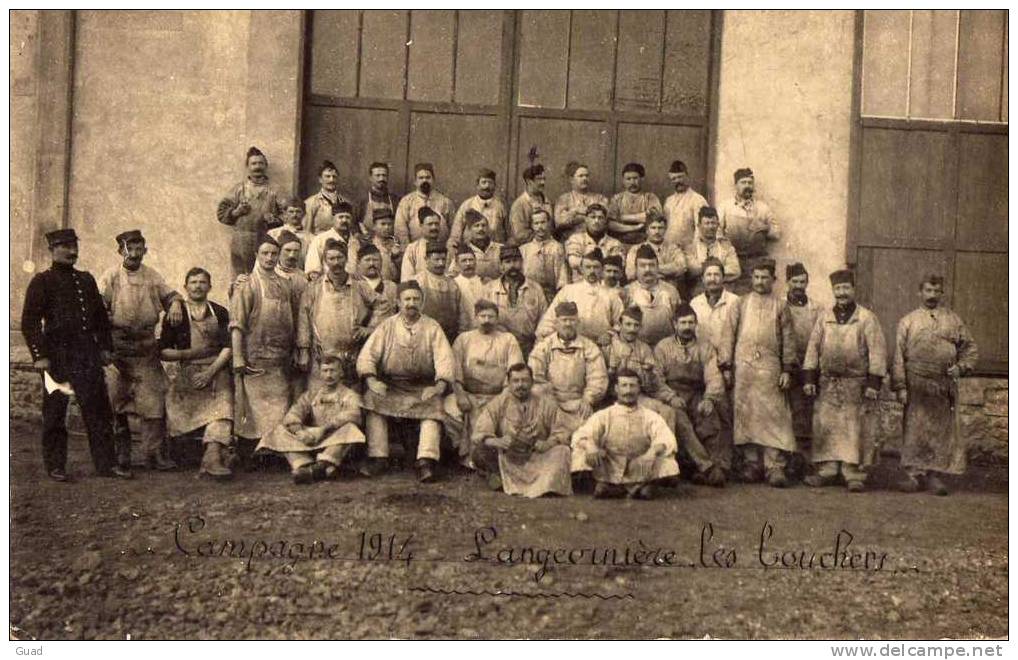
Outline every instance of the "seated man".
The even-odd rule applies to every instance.
[[[166,410],[169,435],[180,436],[197,431],[202,431],[204,451],[200,472],[214,478],[228,478],[232,476],[226,453],[233,444],[233,386],[230,374],[231,349],[228,310],[207,298],[211,285],[211,275],[201,267],[190,268],[185,278],[187,312],[182,323],[173,327],[164,316],[159,341],[162,361],[179,363],[166,397]]]
[[[682,302],[679,292],[670,283],[661,280],[657,252],[647,245],[642,245],[632,251],[636,253],[637,279],[625,286],[625,299],[628,304],[638,306],[643,313],[643,321],[641,325],[640,338],[652,346],[656,345],[660,340],[672,334],[672,319],[676,310]]]
[[[495,303],[499,311],[499,323],[515,337],[524,355],[529,355],[535,343],[538,325],[547,308],[547,301],[541,286],[523,274],[523,261],[520,248],[509,246],[502,246],[500,253],[500,266],[501,276],[487,284],[484,297]]]
[[[610,340],[610,334],[622,313],[624,307],[621,297],[611,290],[605,288],[601,282],[604,258],[599,249],[595,249],[585,255],[581,265],[583,281],[569,284],[562,288],[551,302],[537,328],[536,334],[539,339],[553,334],[555,330],[555,319],[552,312],[560,303],[569,302],[574,304],[579,311],[579,321],[578,330],[581,335],[601,345],[606,345]]]
[[[419,221],[421,229],[421,237],[408,244],[403,254],[400,270],[400,281],[408,281],[412,279],[419,273],[426,272],[427,249],[429,244],[440,242],[441,226],[441,217],[429,207],[425,206],[418,211]]]
[[[603,398],[607,390],[607,373],[602,353],[590,339],[578,334],[579,317],[576,303],[571,302],[558,303],[554,311],[556,316],[554,333],[538,342],[530,354],[528,363],[534,376],[535,394],[539,396],[550,395],[559,405],[562,422],[568,432],[574,431],[593,411]]]
[[[628,280],[632,281],[637,279],[637,253],[639,247],[646,246],[652,249],[657,257],[660,276],[678,289],[681,283],[684,289],[686,266],[686,258],[682,247],[666,240],[667,226],[667,220],[659,215],[651,215],[647,222],[647,240],[637,246],[631,247],[626,254],[625,267],[625,274]]]
[[[624,264],[623,257],[618,254],[606,255],[603,262],[602,277],[601,281],[602,287],[618,296],[622,301],[624,306],[626,306],[626,292],[624,288],[625,283],[624,278]]]
[[[283,243],[280,239],[280,233],[287,232],[293,234],[300,243],[300,249],[298,259],[294,267],[303,270],[308,249],[314,235],[304,230],[305,204],[295,197],[284,199],[280,206],[282,214],[283,225],[269,230],[267,234],[279,243],[282,249]],[[284,265],[287,260],[281,253],[280,265]]]
[[[558,290],[569,282],[569,275],[565,251],[562,245],[551,236],[551,221],[550,212],[543,208],[536,208],[531,217],[532,238],[519,247],[523,262],[523,272],[525,276],[540,285],[544,291],[546,300],[552,299]]]
[[[443,331],[436,321],[421,314],[422,295],[420,286],[415,280],[398,285],[399,314],[385,319],[370,336],[358,357],[356,366],[359,375],[366,380],[367,390],[364,395],[363,406],[367,411],[366,422],[369,461],[362,469],[364,476],[376,476],[385,470],[389,453],[389,420],[404,424],[420,421],[417,469],[420,482],[429,482],[435,479],[434,469],[440,456],[441,423],[444,419],[443,396],[456,377],[452,351]]]
[[[359,427],[361,423],[361,398],[356,392],[340,384],[342,369],[339,358],[326,354],[321,359],[318,369],[323,385],[301,395],[284,416],[282,423],[261,439],[256,451],[269,451],[282,454],[289,462],[295,483],[307,484],[317,479],[335,479],[340,465],[351,445],[364,443],[364,435]]]
[[[501,244],[492,240],[490,234],[491,230],[488,219],[478,211],[470,209],[465,212],[465,229],[463,233],[463,241],[458,245],[466,249],[474,255],[476,275],[484,281],[488,281],[499,276],[499,257]],[[448,275],[454,277],[460,273],[458,262],[454,261],[449,264]],[[461,252],[457,248],[456,255]]]
[[[449,418],[446,422],[446,429],[464,460],[469,459],[472,422],[482,407],[502,391],[507,370],[510,365],[521,363],[524,359],[518,343],[512,334],[498,328],[498,307],[490,301],[481,299],[475,303],[474,310],[478,326],[457,336],[452,346],[455,365],[454,393],[445,398],[445,411]]]
[[[315,236],[311,241],[306,254],[304,270],[311,280],[322,275],[325,270],[323,262],[326,243],[331,239],[338,241],[349,247],[358,240],[356,234],[355,212],[352,206],[346,202],[341,202],[335,207],[333,217],[334,223],[333,227]]]
[[[411,279],[419,284],[422,294],[421,313],[435,320],[441,326],[450,344],[462,332],[469,330],[473,324],[472,311],[467,305],[466,299],[453,278],[446,275],[447,251],[446,245],[437,241],[430,241],[426,248],[426,270],[418,273]]]
[[[608,235],[607,230],[607,209],[599,204],[594,204],[587,208],[585,219],[585,231],[572,234],[565,242],[565,249],[572,282],[577,282],[582,280],[581,262],[584,256],[597,247],[605,257],[624,254],[623,246],[620,241]]]
[[[638,405],[640,390],[640,377],[634,372],[625,368],[618,373],[616,385],[616,404],[595,413],[572,435],[572,471],[577,472],[592,470],[595,483],[594,498],[620,496],[624,492],[632,499],[651,499],[654,495],[653,482],[678,475],[679,468],[675,458],[677,447],[675,436],[661,416],[649,409]]]
[[[458,247],[453,263],[457,266],[456,275],[452,276],[453,269],[451,264],[447,273],[454,281],[462,294],[465,307],[471,311],[471,325],[467,327],[473,327],[473,310],[476,302],[485,297],[486,283],[477,273],[477,255],[466,242]]]
[[[482,408],[473,429],[471,458],[478,470],[488,475],[489,486],[494,490],[503,489],[506,494],[535,498],[550,493],[571,496],[572,488],[570,473],[571,453],[568,434],[564,432],[557,420],[559,409],[551,399],[532,394],[533,378],[530,368],[519,362],[508,368],[506,389]]]
[[[403,248],[393,236],[393,218],[392,213],[389,209],[382,207],[374,209],[372,216],[371,232],[370,239],[359,239],[358,253],[360,253],[366,245],[370,244],[377,248],[381,264],[379,276],[386,281],[399,282],[399,270],[403,256]]]
[[[659,365],[650,346],[639,338],[644,316],[639,307],[631,306],[624,311],[619,323],[619,330],[613,334],[612,341],[603,348],[610,386],[615,383],[619,371],[629,369],[641,378],[641,392],[639,404],[658,412],[665,420],[670,428],[674,428],[675,414],[671,405],[675,400],[674,394],[662,387],[664,383]]]
[[[705,260],[702,265],[702,293],[694,297],[689,304],[696,313],[698,321],[697,332],[698,337],[707,341],[717,349],[720,341],[722,328],[726,321],[729,310],[739,301],[739,296],[732,293],[725,287],[725,268],[722,262],[715,258],[711,257]]]
[[[731,284],[740,278],[742,272],[737,254],[733,246],[720,230],[720,221],[714,208],[707,206],[700,209],[698,213],[698,225],[692,242],[688,247],[686,255],[687,273],[687,284],[690,297],[697,295],[702,290],[698,279],[704,271],[707,260],[713,258],[723,264],[724,283]]]

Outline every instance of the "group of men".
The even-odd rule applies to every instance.
[[[592,475],[595,497],[651,498],[657,486],[674,482],[682,462],[697,483],[722,487],[730,478],[782,487],[799,478],[814,488],[842,482],[854,493],[865,489],[866,469],[877,453],[866,427],[890,364],[879,320],[855,301],[855,274],[845,269],[830,274],[835,304],[823,309],[808,297],[809,274],[800,262],[785,267],[786,295],[775,293],[777,268],[767,249],[780,235],[771,210],[755,196],[752,170],[735,171],[736,198],[714,209],[690,187],[686,165],[676,160],[668,172],[676,191],[663,202],[642,188],[644,166],[631,162],[621,170],[625,188],[610,199],[589,190],[590,168],[573,162],[566,168],[572,189],[552,204],[544,195],[546,172],[538,163],[523,171],[524,192],[509,208],[496,196],[496,174],[486,168],[477,175],[477,195],[456,206],[436,189],[433,165],[415,165],[415,190],[401,199],[388,192],[388,165],[372,163],[368,197],[356,203],[338,189],[339,170],[328,160],[319,169],[320,190],[303,201],[278,194],[269,184],[265,155],[252,146],[246,157],[247,176],[218,204],[217,219],[232,228],[229,309],[208,300],[212,276],[200,266],[186,272],[182,296],[143,262],[147,242],[137,229],[116,236],[121,262],[96,280],[75,268],[79,240],[70,228],[46,234],[54,265],[33,278],[26,296],[22,330],[44,382],[43,460],[52,479],[67,481],[65,413],[71,391],[80,404],[98,474],[131,478],[130,414],[140,421],[142,458],[151,469],[172,469],[166,439],[201,434],[205,446],[200,472],[221,479],[233,475],[238,438],[287,459],[297,484],[335,478],[360,447],[359,473],[373,478],[390,468],[393,442],[415,447],[418,480],[432,482],[442,457],[482,474],[492,488],[530,497],[571,494],[577,477]],[[905,408],[902,490],[947,493],[940,475],[963,472],[966,451],[955,423],[958,379],[976,366],[976,347],[962,320],[942,305],[943,279],[929,275],[920,282],[921,306],[900,321],[890,366],[890,385]]]

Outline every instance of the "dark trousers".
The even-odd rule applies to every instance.
[[[98,472],[108,471],[113,465],[115,460],[114,439],[112,429],[112,411],[101,369],[91,369],[86,371],[70,373],[67,379],[74,390],[86,427],[93,463]],[[66,468],[67,440],[66,415],[69,397],[61,392],[44,393],[42,445],[44,463],[47,471]]]

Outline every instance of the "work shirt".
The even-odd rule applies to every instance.
[[[400,200],[396,213],[394,228],[394,236],[401,244],[405,245],[422,237],[422,230],[418,217],[418,212],[421,208],[427,206],[440,215],[440,233],[437,240],[443,243],[448,242],[450,234],[450,225],[455,212],[452,201],[444,195],[434,190],[427,197],[418,191],[411,192]]]
[[[484,298],[494,303],[499,309],[499,324],[514,335],[521,347],[528,352],[536,340],[538,326],[547,308],[547,302],[541,287],[534,280],[527,279],[516,289],[516,301],[512,300],[509,284],[501,277],[486,284]]]
[[[537,336],[541,338],[551,335],[555,332],[555,309],[561,302],[574,302],[577,306],[579,315],[578,334],[597,342],[614,329],[624,309],[621,297],[612,290],[605,288],[599,283],[591,284],[585,281],[568,284],[561,289],[549,305],[537,328]]]
[[[735,198],[724,203],[719,209],[720,231],[731,243],[740,257],[758,257],[767,253],[767,241],[777,241],[780,237],[780,229],[769,206],[760,200]]]
[[[692,243],[697,225],[700,209],[709,205],[706,199],[692,188],[687,188],[683,193],[676,192],[668,196],[664,202],[663,213],[667,221],[667,225],[665,237],[666,242],[686,248]]]
[[[298,348],[313,349],[313,357],[324,355],[337,355],[354,350],[359,343],[355,336],[356,330],[361,327],[371,329],[382,320],[374,314],[377,309],[388,304],[383,295],[375,292],[365,280],[348,277],[343,284],[335,284],[326,273],[308,285],[301,298],[297,326],[296,344]]]
[[[703,262],[710,257],[717,259],[724,265],[724,282],[729,283],[738,279],[742,272],[737,252],[728,239],[719,234],[713,241],[705,239],[697,232],[691,245],[686,254],[687,271],[690,276],[701,277],[703,270]]]
[[[596,248],[600,249],[604,257],[613,256],[624,256],[625,252],[621,242],[606,233],[600,239],[596,239],[585,230],[572,234],[565,242],[565,248],[572,281],[576,282],[582,280],[581,262],[584,255]]]
[[[814,326],[810,337],[802,366],[806,382],[817,383],[819,375],[843,378],[867,378],[866,386],[879,390],[882,378],[887,374],[887,355],[884,337],[877,317],[869,310],[857,304],[852,314],[843,324],[838,322],[833,309],[825,310],[819,320]]]
[[[592,470],[595,481],[616,484],[644,483],[678,474],[679,470],[674,456],[677,450],[677,442],[674,434],[660,414],[640,405],[630,407],[617,403],[608,408],[596,412],[572,435],[573,456],[573,470],[578,471],[580,458],[585,461],[587,455],[602,451],[606,453],[600,465]],[[655,455],[660,447],[661,455]]]
[[[509,230],[508,245],[521,246],[533,237],[533,232],[531,226],[531,219],[535,210],[541,208],[548,212],[549,230],[554,230],[554,212],[553,205],[542,195],[533,195],[525,191],[515,200],[511,206],[509,217]]]
[[[449,342],[453,341],[459,333],[469,330],[472,326],[473,310],[467,308],[467,301],[453,279],[444,275],[436,275],[426,270],[413,277],[420,285],[422,292],[421,313],[437,321],[444,331]]]
[[[624,299],[627,305],[635,305],[641,309],[643,316],[639,337],[652,346],[662,339],[673,334],[673,319],[676,311],[682,303],[681,297],[675,287],[664,281],[660,281],[650,287],[637,280],[626,285]]]
[[[348,203],[355,209],[353,215],[355,222],[358,214],[351,197],[345,195],[338,191],[330,192],[320,189],[318,192],[308,197],[305,201],[304,231],[312,236],[328,230],[334,227],[334,207],[341,203]]]
[[[608,378],[602,353],[594,343],[581,335],[567,343],[556,332],[538,342],[529,356],[528,364],[534,373],[535,393],[550,393],[560,405],[582,400],[591,406],[596,406],[607,392]]]
[[[496,395],[501,392],[504,386],[508,368],[514,364],[523,363],[524,359],[518,343],[511,333],[498,330],[486,334],[477,328],[460,334],[453,343],[452,348],[456,369],[456,381],[470,394]]]
[[[645,225],[648,218],[648,212],[653,211],[660,215],[663,211],[660,200],[654,193],[643,191],[635,193],[623,190],[615,194],[610,201],[608,206],[609,232],[624,243],[631,245],[642,242],[646,237]],[[619,232],[611,227],[612,222],[636,228],[631,231]],[[625,220],[624,217],[633,215],[642,215],[641,220]]]
[[[701,293],[693,298],[690,305],[696,313],[698,322],[697,327],[697,335],[712,345],[717,348],[719,344],[723,327],[732,304],[738,301],[740,297],[723,288],[722,293],[716,302],[711,304],[706,293]]]
[[[607,209],[609,202],[605,196],[598,193],[589,192],[569,191],[559,196],[554,205],[554,223],[556,234],[563,237],[567,237],[575,233],[585,232],[585,225],[586,209],[595,203],[603,206]],[[568,218],[571,213],[577,210],[583,213],[574,224],[570,225]]]
[[[399,196],[387,192],[382,194],[369,190],[361,205],[362,213],[360,220],[362,231],[367,234],[371,234],[373,227],[373,216],[375,209],[388,209],[394,219],[399,203]]]
[[[292,356],[296,334],[296,321],[300,306],[300,298],[289,279],[281,277],[273,271],[267,273],[257,266],[245,282],[237,284],[230,300],[230,330],[239,329],[245,337],[243,357],[249,360],[262,360],[283,363]]]
[[[638,249],[644,245],[651,247],[657,255],[659,271],[662,276],[671,280],[683,276],[686,271],[686,257],[682,248],[676,244],[670,243],[666,240],[660,244],[647,241],[640,244],[631,246],[626,255],[625,266],[625,275],[630,280],[637,279],[636,258]]]
[[[544,290],[547,298],[552,297],[558,289],[568,284],[570,278],[565,250],[562,244],[551,238],[540,241],[534,238],[519,247],[523,261],[523,272],[526,277],[538,283]]]
[[[897,328],[892,377],[894,389],[900,389],[906,386],[906,373],[911,372],[928,376],[945,376],[948,368],[957,364],[964,375],[974,370],[978,359],[977,348],[971,333],[958,314],[948,308],[940,306],[932,310],[922,306],[904,316],[899,322]]]
[[[466,211],[472,209],[481,213],[488,221],[491,240],[501,243],[506,242],[508,231],[508,215],[505,203],[497,195],[487,199],[482,199],[479,195],[475,195],[462,203],[456,211],[450,231],[450,243],[458,245],[462,242],[465,225]]]
[[[713,345],[700,336],[685,344],[674,335],[660,341],[654,349],[654,354],[657,362],[661,367],[664,382],[669,391],[677,394],[688,400],[690,394],[702,393],[704,399],[711,399],[716,405],[724,400],[725,388],[723,378],[718,366],[716,350]]]
[[[155,327],[159,321],[160,315],[179,294],[168,286],[161,274],[143,264],[135,271],[129,271],[122,264],[105,271],[98,282],[99,290],[109,310],[115,351],[119,354],[137,355],[139,350],[145,352],[155,348]]]
[[[453,280],[459,288],[464,300],[464,304],[471,318],[474,318],[475,303],[484,297],[487,289],[485,282],[477,275],[470,277],[459,274],[454,277]],[[469,326],[473,328],[473,323]]]
[[[400,281],[404,282],[415,278],[417,274],[426,271],[426,253],[428,240],[425,238],[419,238],[408,245],[404,252],[400,272]]]
[[[353,234],[349,236],[344,236],[333,227],[314,236],[309,246],[305,260],[304,270],[309,276],[313,273],[323,273],[327,270],[324,264],[325,247],[330,238],[339,241],[345,245],[347,250],[347,260],[346,271],[355,273],[356,261],[356,240]],[[350,250],[354,250],[352,260]]]
[[[467,242],[475,257],[476,263],[476,274],[486,282],[500,276],[500,252],[503,245],[492,240],[483,250],[472,242]],[[460,273],[457,256],[450,252],[447,274],[454,277]]]

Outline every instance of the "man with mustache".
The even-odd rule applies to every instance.
[[[376,161],[369,166],[369,189],[367,195],[362,204],[363,214],[360,219],[363,233],[372,234],[374,220],[379,212],[383,210],[387,211],[389,218],[394,218],[399,202],[399,197],[391,193],[388,188],[389,170],[388,164]]]
[[[421,313],[438,322],[450,343],[462,332],[469,330],[472,325],[472,309],[468,308],[465,297],[454,280],[446,274],[446,266],[448,259],[446,244],[436,241],[428,242],[426,250],[426,269],[413,278],[420,286],[422,298]]]
[[[385,319],[370,336],[359,354],[356,365],[358,373],[365,381],[367,388],[363,398],[363,407],[367,412],[365,424],[368,447],[368,460],[362,468],[364,476],[376,476],[385,471],[388,462],[390,421],[404,425],[419,421],[419,439],[416,465],[419,482],[432,482],[435,478],[435,470],[440,454],[441,423],[445,420],[442,398],[455,378],[455,364],[451,348],[441,327],[437,322],[421,313],[422,294],[420,285],[416,281],[402,282],[398,288],[400,314]]]
[[[420,273],[427,271],[427,252],[429,244],[443,242],[440,240],[442,219],[440,215],[429,207],[425,206],[420,208],[417,212],[422,233],[421,237],[409,244],[404,252],[400,272],[400,280],[404,282],[415,278]]]
[[[658,269],[660,276],[679,290],[680,285],[685,289],[685,282],[686,264],[684,251],[680,246],[668,242],[666,238],[667,228],[667,220],[658,214],[649,218],[646,224],[647,240],[630,248],[626,254],[625,267],[625,274],[628,280],[637,280],[636,255],[640,247],[647,246],[655,252],[658,263]]]
[[[596,248],[606,257],[613,256],[622,256],[624,252],[621,242],[607,234],[608,219],[608,210],[600,204],[595,203],[587,207],[585,218],[585,230],[572,234],[565,242],[565,249],[573,283],[583,279],[580,266],[584,255]]]
[[[780,240],[780,230],[771,210],[767,204],[755,198],[755,179],[752,170],[748,168],[739,168],[734,174],[736,193],[735,198],[727,201],[719,206],[720,232],[730,241],[739,257],[741,276],[732,286],[735,293],[740,295],[747,292],[752,288],[751,275],[753,267],[762,259],[767,257],[768,243]]]
[[[688,169],[684,162],[675,159],[669,168],[668,177],[674,188],[675,192],[668,196],[664,203],[663,214],[667,220],[667,232],[665,238],[666,242],[687,250],[693,239],[699,217],[699,210],[709,205],[706,199],[690,187]]]
[[[21,330],[32,356],[34,368],[40,372],[44,382],[42,408],[42,450],[44,466],[50,478],[58,483],[72,480],[66,471],[67,447],[66,413],[70,397],[65,390],[47,385],[46,380],[69,384],[78,403],[87,433],[92,460],[97,476],[132,479],[129,462],[118,466],[112,424],[113,414],[103,376],[103,366],[113,362],[113,345],[108,314],[94,279],[88,272],[73,268],[78,256],[78,237],[73,229],[61,229],[45,234],[52,261],[50,269],[34,275],[27,289],[22,313]]]
[[[830,485],[841,475],[851,493],[865,490],[865,467],[875,461],[876,448],[864,447],[862,435],[863,416],[878,414],[871,403],[877,400],[882,380],[887,371],[886,348],[879,322],[874,313],[855,303],[855,274],[849,270],[837,270],[830,275],[835,301],[834,306],[823,314],[812,330],[803,365],[804,391],[807,396],[817,397],[813,418],[814,432],[812,450],[812,461],[816,467],[816,474],[807,475],[805,484],[815,487]]]
[[[681,297],[675,287],[661,279],[658,264],[658,256],[654,249],[646,245],[642,245],[635,249],[636,279],[625,286],[624,296],[628,304],[637,306],[642,312],[640,339],[653,346],[663,339],[673,334],[672,320],[675,312],[682,303]]]
[[[471,460],[481,474],[487,475],[489,489],[502,490],[507,494],[535,498],[546,494],[571,495],[573,490],[570,475],[571,452],[568,435],[558,420],[559,408],[551,399],[533,394],[533,376],[529,367],[521,362],[508,367],[506,389],[481,409],[473,430]]]
[[[561,195],[554,204],[555,233],[557,238],[564,240],[576,233],[582,233],[585,227],[588,212],[590,207],[595,204],[603,208],[606,225],[608,200],[605,196],[598,193],[593,193],[589,191],[590,171],[586,165],[573,161],[566,165],[565,172],[570,181],[571,190]]]
[[[519,246],[523,261],[523,273],[543,288],[547,300],[553,298],[559,289],[567,284],[570,278],[564,246],[551,236],[551,212],[544,208],[536,208],[531,215],[531,223],[532,233],[530,239]]]
[[[476,302],[484,298],[486,289],[486,283],[478,274],[476,269],[477,255],[468,244],[464,243],[459,246],[455,259],[447,271],[452,273],[454,265],[457,273],[453,279],[462,294],[464,303],[467,309],[473,310]],[[495,265],[498,266],[498,253],[495,253]],[[478,223],[483,225],[484,221]]]
[[[697,229],[686,255],[687,273],[687,289],[693,297],[700,292],[700,284],[698,280],[704,271],[708,259],[714,259],[723,265],[724,283],[731,285],[739,278],[742,272],[735,248],[720,232],[720,221],[716,210],[708,205],[700,209]]]
[[[183,321],[183,300],[179,293],[168,286],[162,275],[142,263],[147,250],[145,239],[139,229],[120,233],[116,239],[122,263],[108,270],[100,277],[98,285],[110,314],[112,329],[114,360],[119,376],[111,385],[111,401],[116,414],[115,427],[117,435],[119,460],[122,466],[130,462],[130,433],[127,415],[132,414],[141,419],[141,443],[144,460],[148,467],[159,470],[171,470],[177,466],[166,455],[165,418],[165,397],[167,385],[155,332],[161,313],[166,310],[169,325],[178,327]]]
[[[553,206],[547,199],[545,195],[546,178],[545,169],[542,164],[533,164],[524,170],[522,176],[524,183],[525,190],[513,203],[510,209],[509,220],[509,227],[510,235],[508,239],[509,244],[516,246],[521,246],[533,237],[532,219],[538,208],[546,212],[549,222],[548,231],[549,237],[552,232]]]
[[[959,432],[958,387],[960,378],[974,371],[978,358],[977,348],[971,333],[957,313],[943,305],[944,281],[942,276],[930,274],[923,278],[918,287],[922,305],[902,318],[898,323],[892,377],[892,384],[898,399],[905,406],[903,447],[901,453],[901,464],[907,475],[899,485],[900,490],[913,493],[925,486],[936,495],[948,495],[948,489],[938,474],[962,474],[966,466],[966,442]]]
[[[642,182],[645,175],[645,168],[641,163],[631,162],[625,165],[622,171],[623,190],[613,196],[608,207],[608,230],[611,235],[626,245],[637,245],[646,239],[646,223],[653,217],[659,217],[662,213],[662,207],[659,199],[654,193],[642,190]]]
[[[511,365],[522,362],[524,358],[518,343],[512,335],[498,327],[498,308],[494,303],[483,299],[476,302],[473,311],[476,321],[476,327],[460,334],[453,343],[452,349],[456,370],[456,377],[452,384],[453,394],[446,397],[445,410],[448,417],[446,428],[450,437],[458,448],[462,460],[468,461],[472,450],[470,441],[473,423],[481,409],[502,391],[507,371]]]
[[[474,255],[474,264],[476,275],[484,281],[488,281],[499,276],[499,255],[502,244],[491,239],[489,220],[477,210],[467,209],[464,221],[465,227],[459,247],[463,247]],[[448,274],[454,277],[459,274],[458,262],[454,261],[449,265]],[[460,248],[455,248],[458,256]]]
[[[250,272],[254,268],[259,236],[279,224],[281,194],[271,188],[267,172],[268,164],[266,157],[258,148],[251,146],[247,152],[246,161],[247,176],[245,180],[233,187],[226,197],[219,202],[217,209],[217,218],[220,223],[233,227],[231,242],[231,265],[233,276]]]
[[[467,230],[470,223],[467,218],[468,211],[473,211],[479,214],[487,221],[488,229],[488,234],[495,242],[502,243],[506,242],[508,231],[508,221],[505,203],[495,195],[496,189],[496,174],[492,169],[483,168],[478,172],[477,181],[477,194],[463,202],[456,212],[450,232],[450,247],[456,247],[465,240],[464,234]]]
[[[560,303],[570,302],[576,305],[579,311],[579,330],[580,334],[602,346],[610,342],[612,332],[622,313],[624,306],[622,299],[616,292],[602,286],[602,280],[604,258],[600,250],[596,248],[585,254],[580,264],[580,269],[583,279],[563,287],[549,304],[549,311],[545,312],[536,332],[538,338],[548,337],[555,332],[555,320],[551,313]]]
[[[305,209],[303,204],[297,197],[291,197],[282,201],[281,206],[283,224],[268,231],[268,235],[278,242],[280,235],[284,232],[288,232],[294,235],[300,242],[299,258],[295,267],[304,270],[307,251],[314,236],[304,230],[304,221]],[[281,254],[281,264],[284,259]]]
[[[373,244],[362,244],[357,253],[358,264],[356,277],[361,278],[364,282],[375,294],[381,298],[374,310],[369,327],[375,327],[383,320],[397,312],[397,284],[393,281],[382,277],[383,267],[383,256],[378,248]]]
[[[324,160],[318,171],[320,190],[306,199],[304,204],[305,212],[305,230],[311,237],[329,230],[333,225],[334,208],[343,202],[353,207],[352,199],[338,191],[339,175],[338,169],[332,161]]]
[[[309,246],[304,269],[308,276],[313,279],[318,277],[324,272],[323,261],[325,246],[330,239],[339,241],[349,248],[355,242],[354,227],[354,209],[348,202],[341,202],[334,209],[333,224],[332,228],[315,236]],[[350,256],[348,252],[348,264]]]
[[[690,303],[698,318],[697,336],[705,340],[717,349],[720,343],[722,330],[731,306],[738,301],[739,297],[726,289],[724,285],[725,279],[725,265],[716,258],[709,257],[702,263],[702,284],[703,292],[693,298]]]
[[[277,274],[290,280],[295,289],[297,296],[302,295],[308,286],[308,276],[300,266],[300,258],[302,246],[301,238],[289,231],[284,231],[279,233],[274,237],[280,247],[280,254],[276,269]]]
[[[786,266],[786,298],[796,340],[797,358],[800,365],[804,364],[807,348],[816,322],[823,312],[822,308],[807,296],[809,276],[803,264],[797,262]],[[802,473],[806,463],[813,462],[809,460],[813,421],[813,399],[804,393],[804,372],[800,369],[794,376],[788,395],[793,417],[793,428],[796,438],[798,452],[793,458],[793,472]]]
[[[753,290],[733,305],[723,327],[719,348],[719,365],[727,386],[731,387],[734,381],[734,444],[739,447],[743,462],[742,479],[747,482],[760,481],[764,475],[771,486],[781,488],[787,486],[787,453],[796,449],[790,410],[785,395],[791,384],[791,375],[798,367],[794,332],[786,301],[773,294],[775,262],[765,258],[754,266],[752,276]]]
[[[360,237],[353,242],[356,246],[357,255],[366,245],[373,245],[377,250],[378,257],[381,261],[378,276],[387,281],[394,283],[399,282],[399,269],[403,256],[403,249],[395,239],[393,233],[393,212],[385,208],[378,208],[374,210],[371,224],[370,235],[366,237]],[[350,266],[359,264],[359,260],[354,264],[348,264],[348,270],[352,270]],[[351,244],[352,250],[355,245]]]
[[[523,258],[519,248],[510,246],[502,246],[499,254],[501,276],[487,284],[483,297],[493,302],[498,310],[499,323],[515,337],[524,355],[529,355],[536,340],[538,325],[547,308],[547,301],[540,285],[523,274]]]
[[[435,173],[432,163],[418,163],[414,168],[416,190],[400,200],[395,216],[395,235],[400,244],[406,245],[424,236],[419,211],[426,206],[439,216],[440,230],[437,239],[443,243],[449,242],[449,231],[455,208],[449,198],[434,189]]]

